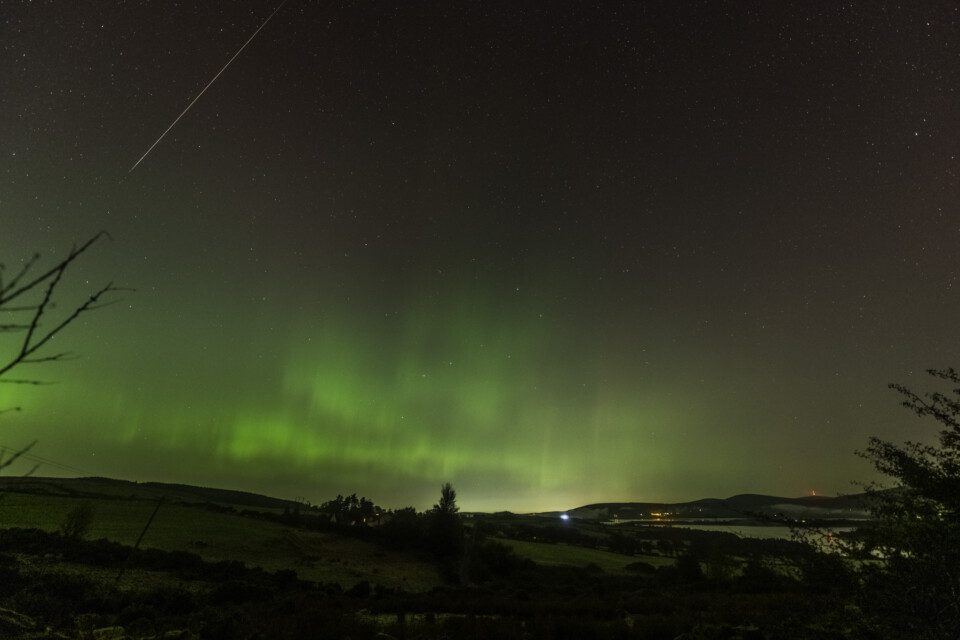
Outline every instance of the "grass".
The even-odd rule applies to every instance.
[[[155,571],[136,568],[126,569],[118,582],[118,569],[98,567],[90,565],[63,561],[59,559],[20,555],[18,553],[17,558],[20,571],[34,578],[42,574],[84,578],[103,585],[115,585],[122,589],[146,590],[164,587],[178,587],[194,593],[209,590],[211,584],[198,580],[186,580],[176,577],[165,571]]]
[[[631,556],[605,551],[569,545],[561,543],[544,543],[503,539],[498,540],[514,549],[516,553],[533,561],[538,564],[552,566],[572,566],[581,567],[592,564],[598,566],[606,573],[630,573],[626,566],[636,562],[644,562],[654,566],[673,565],[674,559],[658,556]]]
[[[406,554],[386,551],[374,544],[330,533],[298,530],[275,523],[174,504],[163,504],[141,544],[143,548],[189,551],[211,561],[236,560],[268,570],[292,569],[303,579],[325,582],[339,582],[345,589],[363,580],[409,591],[425,591],[441,583],[433,565]],[[154,501],[104,499],[85,499],[93,506],[93,520],[87,539],[104,538],[128,545],[134,544],[156,505]],[[57,531],[69,511],[83,500],[73,497],[8,493],[0,501],[0,527],[21,527]]]
[[[44,478],[0,476],[0,492],[29,493],[44,495],[57,495],[76,498],[82,497],[151,500],[157,500],[163,497],[174,503],[206,503],[242,509],[246,508],[281,513],[284,506],[293,506],[293,502],[242,492],[181,485],[154,483],[140,483],[101,478]]]

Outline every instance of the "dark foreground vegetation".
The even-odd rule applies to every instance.
[[[867,619],[857,600],[857,573],[837,555],[824,555],[799,542],[753,539],[674,528],[638,527],[612,529],[588,522],[561,523],[553,519],[495,515],[461,520],[456,514],[454,497],[447,494],[446,505],[422,514],[409,509],[375,527],[351,521],[333,522],[308,506],[283,512],[242,510],[248,518],[281,522],[290,530],[324,528],[343,537],[371,540],[386,554],[411,552],[440,569],[445,583],[427,591],[410,592],[363,580],[350,584],[301,580],[293,570],[268,571],[235,561],[210,562],[191,552],[151,548],[139,549],[106,540],[85,540],[83,534],[97,516],[80,501],[56,531],[0,529],[0,638],[380,638],[688,638],[872,638]],[[621,571],[563,563],[577,549],[591,549],[628,560]],[[557,566],[537,564],[512,550],[514,540],[556,551]]]
[[[340,584],[300,581],[293,571],[268,572],[233,562],[207,563],[193,553],[136,549],[103,540],[86,541],[37,530],[0,530],[0,601],[0,637],[137,638],[155,637],[254,638],[676,638],[842,637],[819,634],[843,613],[830,593],[752,561],[740,574],[710,579],[690,556],[681,556],[676,565],[658,569],[640,564],[631,575],[608,575],[594,567],[542,567],[514,555],[504,544],[490,540],[479,544],[470,568],[478,580],[469,584],[452,584],[421,593],[402,593],[363,581],[345,590]],[[114,577],[122,570],[138,577],[144,586],[118,585]]]

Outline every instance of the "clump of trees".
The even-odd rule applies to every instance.
[[[241,515],[276,521],[287,525],[321,529],[331,529],[356,538],[377,542],[391,548],[414,551],[431,557],[436,560],[445,579],[451,582],[462,581],[468,565],[474,564],[474,549],[468,549],[465,543],[465,529],[459,513],[456,491],[449,482],[441,486],[440,499],[429,511],[419,514],[413,506],[389,511],[378,506],[370,499],[352,494],[348,496],[339,495],[315,507],[305,503],[307,514],[302,511],[299,504],[285,509],[282,514],[259,511],[241,511]]]
[[[368,524],[380,516],[380,511],[373,502],[365,497],[358,498],[355,493],[348,496],[337,495],[335,499],[325,502],[320,506],[319,511],[331,522],[342,525],[353,526]]]
[[[388,514],[384,524],[380,530],[382,532],[381,541],[384,545],[396,549],[415,549],[423,546],[424,517],[416,511],[414,507],[410,506],[401,509],[397,509]]]

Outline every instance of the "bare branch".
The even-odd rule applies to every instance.
[[[39,276],[18,287],[8,284],[0,293],[0,307],[26,292],[31,290],[41,283],[45,281],[61,270],[64,269],[81,255],[93,244],[102,237],[110,237],[106,232],[102,231],[95,235],[79,247],[74,248],[63,260]]]
[[[29,348],[24,354],[24,356],[31,354],[41,347],[84,312],[98,308],[97,302],[104,294],[115,291],[111,282],[105,286],[90,296],[87,301],[76,309],[65,319]],[[0,370],[1,376],[4,370]]]
[[[0,324],[0,332],[8,332],[21,331],[29,329],[31,325],[29,324]]]
[[[66,267],[61,267],[50,281],[48,285],[43,299],[38,306],[31,322],[26,336],[23,341],[19,357],[22,360],[28,353],[33,335],[39,326],[41,318],[52,297],[54,291],[63,276]]]
[[[24,265],[16,276],[7,284],[0,289],[0,295],[1,295],[16,287],[18,283],[30,270],[40,258],[40,253],[35,253]]]
[[[0,333],[24,332],[16,351],[5,365],[0,362],[0,383],[24,385],[46,385],[54,383],[31,379],[1,379],[18,365],[65,361],[74,358],[72,352],[64,351],[47,355],[34,355],[82,314],[113,303],[101,300],[107,293],[120,290],[110,283],[96,291],[70,313],[59,320],[44,322],[48,313],[57,306],[54,295],[69,266],[106,233],[101,231],[79,246],[74,246],[64,258],[38,275],[34,275],[40,255],[35,253],[8,282],[3,279],[4,265],[0,264],[0,312],[27,312],[31,314],[29,322],[11,322],[9,316],[3,318],[8,321],[0,325]],[[36,441],[6,457],[7,448],[0,448],[0,472],[22,457],[33,460],[42,460],[26,454],[36,445]],[[42,464],[38,461],[25,476],[31,476]],[[21,296],[32,298],[11,306],[10,303]],[[0,414],[21,410],[19,406],[0,410]],[[42,299],[36,304],[32,300],[40,296],[43,287]],[[54,325],[48,329],[48,323]]]
[[[10,457],[5,460],[0,460],[0,470],[10,466],[12,464],[23,455],[27,453],[38,443],[35,440],[25,447],[13,453]]]
[[[93,311],[112,306],[121,301],[118,300],[111,300],[113,301],[105,302],[88,307],[85,311]],[[109,291],[112,292],[116,292],[118,289],[111,287],[110,286]]]
[[[21,360],[21,364],[31,364],[56,361],[66,361],[78,359],[78,357],[70,352],[62,352],[49,356],[34,358],[26,358]]]
[[[51,282],[47,289],[47,293],[36,314],[26,337],[23,342],[20,352],[9,362],[0,368],[0,377],[8,372],[42,347],[67,326],[83,313],[97,308],[102,305],[96,304],[104,294],[117,290],[110,283],[94,293],[82,304],[58,324],[37,340],[33,340],[39,321],[56,285],[62,275],[62,269]]]

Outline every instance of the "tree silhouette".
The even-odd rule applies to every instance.
[[[373,521],[379,511],[374,503],[365,497],[358,498],[356,494],[345,497],[338,494],[335,499],[322,503],[318,510],[327,516],[330,521],[340,525],[357,526],[366,525]]]
[[[909,442],[899,445],[874,437],[861,456],[870,461],[879,472],[895,480],[894,487],[871,486],[868,490],[876,520],[874,526],[862,528],[852,549],[881,560],[864,564],[862,607],[883,635],[899,638],[955,639],[960,628],[960,374],[951,369],[927,371],[931,376],[953,388],[946,392],[936,391],[920,395],[901,385],[889,385],[903,396],[902,404],[923,418],[933,418],[941,427],[937,446]]]
[[[67,255],[52,266],[38,273],[40,254],[36,253],[26,260],[9,280],[5,278],[7,265],[0,263],[0,333],[17,334],[17,339],[11,341],[6,353],[0,354],[0,384],[41,385],[46,383],[31,377],[21,378],[10,377],[13,372],[24,366],[73,359],[72,353],[65,351],[48,353],[47,348],[53,339],[83,314],[109,304],[102,301],[107,295],[118,290],[111,282],[92,292],[85,301],[64,314],[55,315],[57,290],[70,266],[95,243],[107,235],[101,231],[79,246],[74,246]],[[0,471],[10,466],[35,445],[35,441],[5,457],[0,453]],[[20,411],[21,407],[7,407],[0,412]],[[36,466],[26,476],[36,471]]]
[[[440,562],[441,573],[449,580],[456,580],[459,574],[459,565],[458,560],[463,550],[464,544],[464,531],[462,522],[458,514],[459,508],[456,503],[456,492],[448,481],[441,486],[441,496],[439,501],[428,514],[428,540],[435,554]]]
[[[441,497],[439,502],[433,506],[433,511],[446,514],[455,514],[460,510],[456,503],[456,492],[453,488],[451,483],[447,482],[442,485],[441,490]]]

